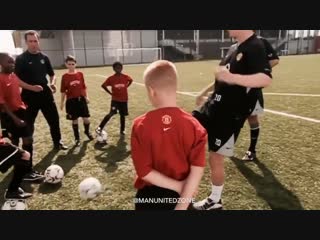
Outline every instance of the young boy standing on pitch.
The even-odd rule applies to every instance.
[[[132,159],[137,173],[137,177],[134,185],[137,190],[135,206],[135,210],[150,210],[154,209],[161,210],[185,210],[188,208],[201,180],[205,164],[205,148],[207,140],[207,135],[206,131],[197,120],[177,106],[176,100],[177,82],[177,72],[175,66],[171,62],[163,61],[157,61],[148,66],[144,73],[144,80],[147,90],[149,99],[155,109],[135,119],[132,129],[131,142]]]
[[[86,86],[83,73],[76,70],[76,59],[72,56],[68,56],[65,61],[66,66],[68,69],[68,73],[66,73],[62,76],[61,87],[61,110],[64,108],[65,97],[67,97],[66,106],[67,119],[72,121],[72,126],[74,134],[76,147],[80,145],[80,138],[78,122],[78,118],[82,116],[85,131],[84,132],[90,140],[93,140],[93,137],[90,133],[90,121],[89,119],[90,115],[88,107],[89,100],[86,89]]]
[[[119,62],[115,62],[113,65],[113,69],[115,74],[107,78],[105,82],[101,86],[104,90],[112,96],[110,112],[104,117],[99,126],[96,130],[96,132],[99,136],[101,134],[103,129],[108,122],[112,117],[114,115],[119,111],[120,117],[120,134],[123,135],[125,134],[125,118],[128,114],[128,93],[127,88],[131,85],[133,81],[131,77],[122,73],[123,65]],[[111,87],[111,91],[107,88],[110,86]]]

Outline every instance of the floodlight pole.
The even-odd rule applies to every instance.
[[[196,54],[198,57],[199,53],[199,30],[194,30],[194,40],[196,44]]]

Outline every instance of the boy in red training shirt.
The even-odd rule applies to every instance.
[[[68,69],[68,73],[66,73],[62,76],[61,87],[61,111],[63,109],[65,98],[67,95],[66,107],[67,119],[72,121],[72,126],[74,134],[76,147],[80,145],[80,139],[78,123],[78,118],[81,117],[83,118],[84,127],[85,131],[84,132],[90,140],[93,140],[93,137],[90,133],[90,121],[89,119],[90,115],[88,107],[89,100],[87,95],[85,82],[84,78],[83,73],[76,70],[76,59],[72,56],[68,55],[65,61],[66,65]]]
[[[104,90],[112,96],[110,112],[104,117],[96,131],[97,135],[101,135],[103,129],[107,123],[111,118],[114,115],[119,111],[120,117],[120,134],[123,136],[125,133],[125,118],[128,114],[128,88],[132,83],[133,81],[131,77],[122,73],[123,65],[119,62],[115,62],[113,65],[113,69],[115,74],[107,78],[105,82],[101,86]],[[109,85],[111,88],[111,92],[108,88]]]
[[[131,148],[132,158],[137,175],[137,177],[134,185],[137,190],[135,205],[135,210],[149,210],[153,209],[164,210],[185,210],[188,208],[201,180],[205,164],[205,148],[207,140],[207,135],[206,131],[197,120],[177,106],[176,102],[177,80],[177,72],[175,66],[170,62],[161,60],[155,62],[148,66],[144,73],[144,79],[148,94],[149,99],[155,109],[135,119],[132,129],[131,142]]]
[[[19,146],[19,141],[22,137],[22,148],[29,153],[29,161],[26,162],[29,164],[28,170],[23,179],[25,181],[39,182],[45,179],[43,175],[33,169],[33,141],[32,132],[29,124],[27,121],[27,115],[26,106],[21,98],[20,91],[20,87],[35,92],[40,92],[44,90],[41,85],[30,85],[20,80],[14,73],[15,65],[15,61],[13,57],[7,53],[0,53],[0,64],[1,68],[0,77],[0,99],[1,121],[1,127],[6,130],[6,134],[14,145]]]

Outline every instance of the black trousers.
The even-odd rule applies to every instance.
[[[0,144],[0,172],[4,173],[8,171],[11,167],[12,166],[14,166],[12,179],[8,187],[8,191],[17,191],[20,186],[20,185],[25,174],[30,171],[30,165],[29,161],[25,160],[22,159],[22,155],[24,151],[16,146],[13,145],[8,143],[4,143],[6,144]]]
[[[49,126],[52,139],[55,146],[60,144],[61,136],[59,120],[59,116],[58,112],[51,89],[47,86],[45,86],[43,91],[39,93],[23,90],[21,95],[23,100],[27,106],[27,121],[31,129],[32,136],[34,132],[34,127],[35,121],[40,109],[43,114]]]

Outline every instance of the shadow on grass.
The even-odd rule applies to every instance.
[[[105,167],[106,172],[112,172],[116,171],[118,167],[117,163],[122,161],[126,159],[131,153],[131,151],[127,151],[127,143],[124,136],[121,136],[118,141],[116,145],[110,145],[106,148],[101,149],[106,151],[102,153],[96,156],[95,155],[96,160],[107,164],[106,169]]]
[[[67,154],[63,155],[59,155],[54,163],[58,165],[62,168],[64,172],[64,176],[66,176],[75,165],[80,162],[83,157],[85,156],[87,147],[90,141],[84,141],[81,146],[78,147],[74,146],[70,149],[68,150]],[[39,189],[39,193],[46,194],[52,193],[57,191],[61,188],[62,184],[52,184],[44,183],[40,185]]]
[[[283,185],[279,181],[274,175],[271,170],[267,168],[264,164],[257,159],[257,160],[250,162],[245,162],[240,159],[235,157],[231,157],[232,162],[235,164],[238,169],[242,174],[255,189],[258,196],[266,201],[272,210],[304,210],[297,196]],[[264,176],[260,176],[247,166],[251,163],[256,164],[262,172]]]
[[[52,163],[53,158],[58,154],[59,150],[53,149],[49,151],[42,159],[42,160],[35,165],[34,164],[34,169],[38,171],[39,172],[44,172],[48,166],[50,166]]]

